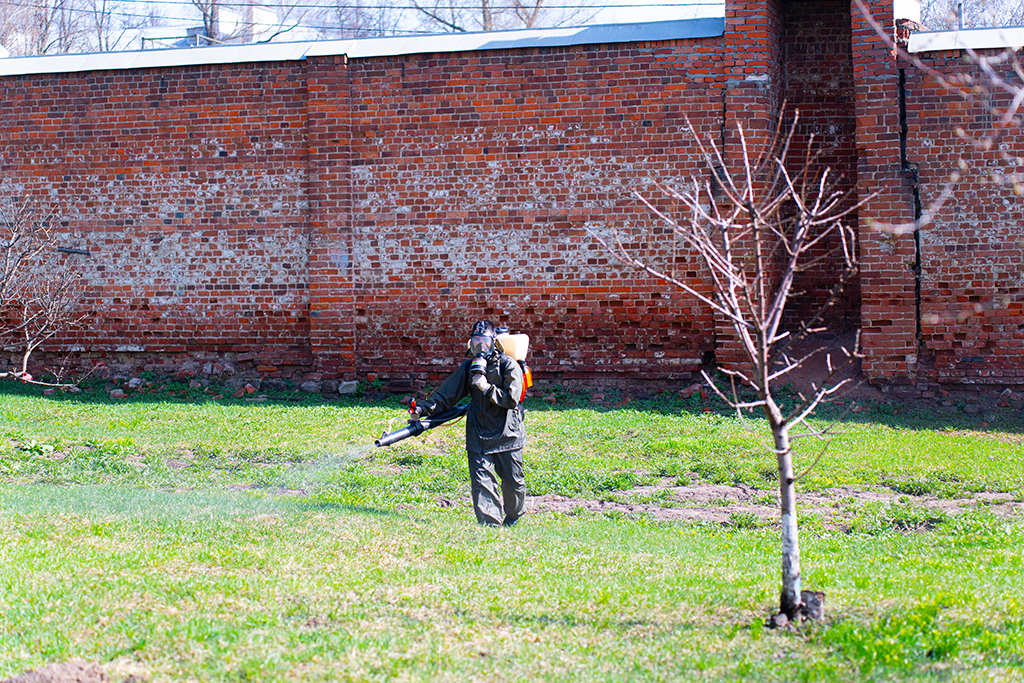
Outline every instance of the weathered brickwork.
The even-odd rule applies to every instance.
[[[856,205],[857,156],[855,147],[856,129],[851,33],[851,9],[848,0],[796,0],[784,4],[784,33],[781,43],[783,48],[785,115],[783,123],[787,131],[797,111],[799,118],[793,142],[791,170],[797,172],[813,140],[813,157],[816,171],[820,173],[827,169],[836,191],[849,193],[846,207]],[[808,255],[811,260],[824,259],[814,268],[799,275],[794,288],[797,293],[788,310],[786,324],[790,330],[812,317],[828,302],[829,294],[835,283],[835,272],[844,265],[836,258],[828,258],[828,254],[836,254],[840,246],[837,240],[819,243],[820,248]],[[859,278],[854,278],[829,310],[826,322],[834,334],[858,327],[860,301]],[[853,214],[845,220],[848,225],[857,226],[857,215]]]
[[[1009,94],[979,94],[967,100],[908,64],[906,82],[907,94],[908,160],[920,169],[921,203],[926,207],[936,201],[954,170],[963,177],[955,184],[951,197],[937,213],[934,222],[920,231],[921,286],[920,291],[921,357],[916,375],[919,382],[931,385],[1019,385],[1024,383],[1024,205],[1009,177],[1023,173],[1024,136],[1018,126],[1003,128],[994,112],[1010,105]],[[978,77],[974,68],[966,64],[960,54],[928,54],[925,64],[954,79],[964,76]],[[989,151],[980,147],[996,133],[1000,142]]]
[[[864,349],[863,368],[870,380],[909,383],[908,364],[916,363],[915,248],[913,235],[880,230],[880,226],[892,226],[913,223],[915,216],[910,176],[901,160],[899,70],[890,44],[883,39],[855,7],[851,17],[856,126],[857,178],[858,199],[865,202],[858,211],[861,273],[861,332]],[[892,28],[893,12],[891,0],[874,0],[865,3],[878,25]]]
[[[303,72],[294,66],[248,64],[234,67],[197,67],[173,70],[30,76],[0,79],[3,137],[0,167],[4,193],[42,197],[64,206],[68,225],[65,246],[89,251],[78,258],[89,283],[94,318],[66,342],[94,353],[132,351],[157,368],[164,362],[178,362],[192,353],[233,356],[259,350],[261,364],[308,365],[306,114]]]
[[[353,246],[357,364],[382,373],[407,374],[426,359],[444,373],[451,367],[473,316],[505,321],[532,336],[532,360],[542,372],[571,378],[587,374],[681,376],[698,368],[702,352],[714,349],[708,316],[697,306],[653,280],[613,263],[587,231],[609,237],[616,230],[627,243],[661,267],[670,268],[665,234],[630,192],[656,193],[656,182],[681,181],[699,169],[683,130],[686,116],[702,134],[719,134],[722,100],[714,78],[691,72],[713,64],[718,51],[691,45],[475,54],[460,57],[425,55],[353,63],[350,70],[353,96],[352,130]],[[697,266],[681,256],[676,266],[698,280]]]
[[[308,154],[310,189],[308,217],[311,237],[308,280],[310,289],[310,349],[315,361],[313,379],[340,377],[348,379],[365,370],[355,363],[355,326],[356,266],[352,248],[351,161],[352,99],[348,64],[342,55],[307,63],[309,122]]]
[[[698,268],[631,194],[637,190],[657,198],[656,182],[681,182],[701,168],[684,128],[687,116],[702,135],[720,135],[723,97],[715,68],[723,52],[719,41],[363,59],[321,58],[287,66],[200,67],[11,79],[6,82],[3,124],[24,128],[23,139],[5,134],[4,172],[13,193],[61,193],[70,199],[68,245],[90,251],[82,260],[95,294],[96,323],[62,341],[84,348],[88,358],[145,359],[147,369],[222,359],[266,376],[356,377],[372,371],[386,379],[435,378],[454,363],[469,321],[485,315],[533,336],[532,361],[540,373],[567,379],[599,376],[688,378],[715,347],[711,317],[691,300],[610,260],[589,231],[608,237],[616,233],[641,256],[706,288]],[[61,117],[47,129],[20,123],[43,101],[56,101],[73,90],[76,106],[57,105]]]
[[[671,41],[356,58],[311,56],[301,61],[0,77],[0,171],[4,192],[58,199],[67,205],[66,246],[90,252],[78,258],[91,286],[91,326],[67,335],[53,348],[140,369],[230,366],[251,376],[350,380],[374,373],[398,390],[436,381],[456,362],[470,321],[484,316],[532,335],[531,364],[539,376],[566,381],[688,380],[708,359],[734,360],[730,329],[696,301],[610,258],[594,236],[613,237],[651,263],[709,292],[708,277],[632,194],[640,192],[671,212],[656,185],[709,174],[686,129],[686,119],[723,148],[728,166],[741,158],[734,126],[743,125],[755,150],[775,128],[780,112],[800,111],[799,149],[814,135],[824,152],[817,163],[830,167],[865,205],[852,219],[859,231],[862,273],[835,310],[835,325],[862,328],[868,378],[932,390],[940,383],[1022,384],[1022,208],[1012,190],[983,181],[985,170],[1020,171],[995,155],[971,151],[952,133],[956,117],[983,127],[986,112],[942,91],[896,56],[846,0],[729,0],[722,37]],[[876,226],[915,220],[915,189],[927,205],[965,150],[973,170],[957,189],[956,201],[921,235],[880,232]],[[791,326],[824,300],[835,265],[827,264],[802,276],[789,318]],[[936,67],[953,73],[967,69],[956,55],[929,55]],[[892,26],[892,0],[868,3],[880,24]]]
[[[781,51],[780,38],[783,22],[779,1],[775,0],[757,2],[734,2],[726,5],[725,63],[722,75],[725,84],[721,144],[725,172],[735,177],[743,177],[744,151],[739,132],[742,127],[746,143],[746,157],[756,159],[763,150],[775,126],[779,112],[782,86],[780,57]],[[732,323],[725,316],[715,315],[716,360],[727,365],[743,365],[744,356]],[[749,242],[739,247],[753,247]]]

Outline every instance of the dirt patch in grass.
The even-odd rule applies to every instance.
[[[112,679],[108,677],[106,671],[97,664],[78,661],[68,661],[70,662],[57,663],[10,678],[4,679],[1,683],[111,683]],[[119,678],[115,679],[124,683],[141,683],[143,679],[130,676],[123,679]]]
[[[607,493],[600,499],[579,498],[554,495],[527,496],[526,507],[528,513],[578,514],[582,512],[615,515],[645,516],[662,521],[708,522],[744,526],[776,524],[779,518],[777,492],[746,487],[715,484],[697,484],[685,486],[663,484]],[[909,505],[950,515],[981,507],[999,516],[1024,515],[1024,503],[1017,500],[1015,494],[984,492],[963,498],[941,498],[929,495],[904,495],[884,487],[861,486],[835,488],[799,494],[797,504],[800,515],[816,515],[826,524],[841,527],[867,504]]]

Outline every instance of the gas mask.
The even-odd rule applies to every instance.
[[[470,338],[469,345],[469,354],[473,357],[489,357],[494,349],[494,337],[486,334],[475,334]]]
[[[495,349],[495,335],[493,325],[487,321],[479,321],[474,324],[470,339],[467,346],[467,355],[474,359],[471,365],[471,371],[473,375],[482,375],[486,372],[487,360],[493,353]]]

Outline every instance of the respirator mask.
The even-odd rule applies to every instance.
[[[486,372],[487,360],[495,350],[495,334],[493,325],[487,321],[479,321],[474,324],[469,342],[467,346],[467,354],[474,359],[471,365],[471,371],[473,375],[482,375]]]
[[[486,357],[490,356],[494,348],[494,337],[484,334],[475,334],[470,338],[469,345],[469,355],[473,357]]]

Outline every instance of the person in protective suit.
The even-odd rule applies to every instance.
[[[474,508],[479,524],[512,526],[523,515],[525,504],[525,485],[522,455],[525,442],[524,412],[520,402],[523,395],[523,371],[517,362],[499,349],[495,339],[495,329],[491,321],[478,321],[473,326],[468,353],[470,357],[458,367],[427,400],[425,404],[414,409],[414,417],[430,417],[455,405],[468,394],[471,398],[466,424],[466,442]],[[498,477],[501,481],[499,494]]]

